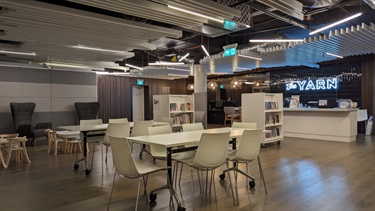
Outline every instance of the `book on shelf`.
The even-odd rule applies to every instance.
[[[265,122],[266,125],[270,125],[280,123],[279,120],[279,115],[277,114],[271,115],[273,114],[268,114],[270,115],[266,115]]]
[[[190,111],[193,110],[192,105],[192,103],[186,103],[186,110]]]
[[[278,102],[265,102],[265,110],[278,110],[279,109],[278,104]]]
[[[274,128],[270,131],[272,132],[269,132],[265,133],[265,137],[266,139],[275,138],[280,136],[280,129],[278,128]]]
[[[170,103],[170,111],[178,111],[178,105],[175,103]]]
[[[185,111],[186,110],[185,107],[185,103],[182,103],[180,106],[180,111]]]
[[[180,114],[182,115],[177,115],[173,117],[173,124],[178,125],[184,124],[188,124],[191,123],[190,116],[189,114]]]

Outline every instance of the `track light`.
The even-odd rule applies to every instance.
[[[250,58],[251,59],[258,60],[262,60],[262,58],[255,57],[241,54],[238,54],[239,57]]]
[[[208,16],[198,13],[188,10],[187,10],[177,7],[169,5],[167,5],[169,9],[170,8],[173,9],[187,13],[201,17],[216,21],[222,23],[224,23],[224,20],[222,20]]]
[[[179,59],[179,63],[180,62],[188,57],[186,56],[189,56],[189,53],[185,54],[182,58]]]
[[[124,51],[121,51],[106,49],[92,47],[82,46],[84,45],[79,45],[77,46],[71,46],[74,48],[89,50],[100,51],[105,52],[118,53],[125,54],[128,52]]]
[[[210,56],[208,52],[204,46],[205,45],[201,45],[201,47],[204,51],[207,56]]]
[[[140,67],[139,67],[129,64],[125,64],[125,66],[126,66],[137,69],[142,70],[144,69]]]
[[[251,39],[253,40],[250,40],[248,41],[254,43],[259,42],[303,42],[303,39]]]
[[[62,63],[58,63],[48,62],[44,62],[46,63],[42,63],[40,64],[44,65],[49,68],[50,67],[52,66],[53,68],[54,66],[61,67],[72,68],[87,69],[88,67],[89,66],[79,65],[68,64]]]
[[[364,13],[358,13],[356,14],[351,16],[336,22],[326,26],[317,30],[310,32],[309,35],[312,35],[325,30],[332,27],[340,24],[355,18],[360,16]]]
[[[332,53],[326,52],[327,55],[333,56],[339,58],[343,58],[343,56],[340,56]]]
[[[36,56],[36,53],[34,52],[18,52],[12,51],[0,50],[0,53],[9,54],[23,55]]]
[[[153,66],[172,66],[181,65],[185,65],[185,63],[179,62],[156,62],[154,63],[148,63],[148,65]]]

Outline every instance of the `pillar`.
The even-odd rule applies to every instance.
[[[206,70],[203,65],[202,65],[197,64],[192,66],[192,69],[194,77],[194,100],[195,118],[195,122],[202,122],[204,128],[207,128],[207,74]]]

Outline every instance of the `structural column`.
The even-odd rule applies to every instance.
[[[203,65],[202,65],[197,64],[192,66],[192,70],[194,77],[194,92],[195,106],[194,104],[195,110],[195,122],[202,122],[205,128],[207,128],[207,74],[206,70]]]

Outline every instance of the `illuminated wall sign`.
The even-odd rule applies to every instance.
[[[229,49],[225,49],[224,52],[224,57],[231,56],[237,55],[236,54],[236,48],[227,48]]]
[[[224,85],[220,85],[219,87],[220,89],[224,89],[225,88]]]
[[[336,78],[329,78],[325,79],[307,80],[297,81],[291,82],[286,84],[286,89],[287,91],[294,90],[304,91],[315,90],[329,90],[338,89],[338,79]]]
[[[144,85],[144,80],[142,79],[137,79],[137,85]]]

